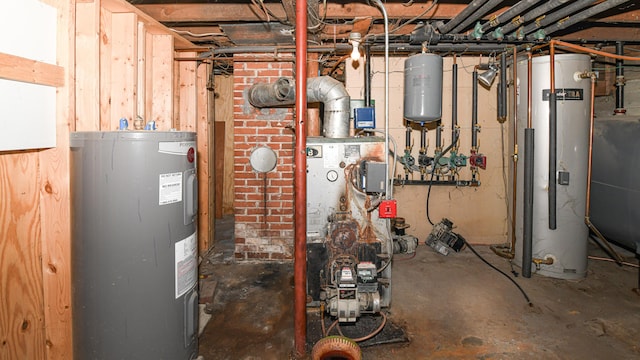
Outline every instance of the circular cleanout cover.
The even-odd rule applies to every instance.
[[[271,148],[264,146],[260,146],[253,150],[250,156],[250,163],[254,171],[261,173],[265,173],[270,171],[274,169],[276,165],[277,161],[277,156],[275,152]]]

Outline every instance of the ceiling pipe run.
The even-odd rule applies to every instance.
[[[526,10],[542,0],[522,0],[502,13],[481,25],[476,27],[468,36],[469,39],[480,40],[483,34],[490,29],[499,25],[507,20],[512,18]]]
[[[457,34],[464,30],[491,10],[502,2],[504,0],[490,0],[487,2],[469,17],[453,29],[452,28],[451,33]]]
[[[565,16],[558,18],[561,19],[554,24],[543,29],[533,34],[527,35],[527,40],[543,40],[548,36],[558,31],[565,29],[582,21],[592,16],[597,15],[614,7],[628,2],[630,0],[609,0],[591,7],[565,19]],[[593,1],[589,1],[587,2],[593,3]],[[579,0],[575,3],[581,2]]]
[[[344,85],[339,81],[329,76],[322,76],[313,78],[306,79],[307,84],[306,89],[306,103],[311,103],[320,102],[324,104],[323,136],[330,138],[342,138],[349,137],[349,119],[350,97]],[[249,88],[248,95],[249,102],[254,106],[259,108],[284,106],[293,105],[296,98],[296,88],[292,79],[286,78],[280,78],[273,84],[258,83]]]
[[[570,1],[571,0],[552,0],[534,8],[529,12],[521,16],[517,16],[504,26],[497,29],[487,35],[487,40],[495,40],[502,41],[506,35],[503,34],[508,34],[522,25],[529,22]]]
[[[447,23],[438,25],[438,29],[441,34],[445,34],[450,32],[454,27],[467,18],[477,9],[484,4],[488,0],[477,0],[473,1],[466,7],[457,15]]]
[[[307,276],[306,247],[306,219],[307,215],[306,208],[307,179],[306,132],[307,134],[305,119],[307,112],[306,90],[307,84],[307,0],[297,0],[295,6],[296,13],[295,38],[296,49],[295,53],[296,87],[295,118],[294,185],[294,210],[295,214],[294,223],[294,351],[297,358],[305,357],[306,351],[307,320],[306,313],[306,280]]]

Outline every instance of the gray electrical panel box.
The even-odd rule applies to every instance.
[[[385,183],[387,168],[385,163],[369,161],[366,160],[361,162],[362,177],[361,182],[362,190],[367,193],[376,193],[381,194],[385,193],[386,188]]]

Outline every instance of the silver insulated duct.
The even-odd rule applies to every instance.
[[[310,103],[319,102],[324,103],[323,136],[329,138],[344,138],[349,137],[349,119],[350,97],[342,83],[328,76],[312,78],[307,79],[307,101]],[[261,83],[252,85],[248,92],[248,99],[252,106],[259,108],[286,106],[295,104],[295,83],[293,79],[287,78],[279,78],[275,83],[269,84]]]

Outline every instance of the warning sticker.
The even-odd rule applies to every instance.
[[[175,243],[175,295],[176,299],[183,295],[195,286],[197,279],[197,249],[196,232],[188,237]]]
[[[159,205],[164,205],[178,202],[182,201],[183,187],[183,177],[181,172],[175,173],[159,174]]]

